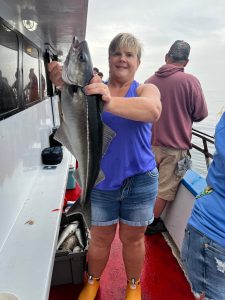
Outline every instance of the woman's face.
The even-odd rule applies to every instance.
[[[110,55],[109,60],[109,64],[110,76],[111,78],[115,78],[121,80],[132,80],[134,77],[136,71],[140,63],[138,57],[137,58],[137,53],[132,50],[125,48],[120,48]]]

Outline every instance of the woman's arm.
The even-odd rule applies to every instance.
[[[85,87],[85,92],[87,95],[96,94],[101,94],[102,98],[105,103],[104,107],[105,111],[107,111],[122,117],[125,118],[137,121],[148,122],[155,122],[159,119],[161,112],[161,108],[160,93],[158,89],[155,85],[151,84],[143,84],[139,86],[136,90],[138,97],[133,97],[129,98],[125,97],[119,97],[111,96],[108,86],[103,83],[99,83],[96,78],[91,81],[91,84]]]
[[[98,94],[102,95],[102,99],[104,102],[104,110],[125,118],[137,121],[148,122],[155,122],[159,119],[161,112],[161,108],[160,93],[158,89],[155,85],[151,84],[143,84],[139,86],[136,90],[138,97],[133,97],[129,98],[123,97],[117,97],[111,96],[110,91],[107,85],[103,83],[100,77],[97,75],[92,78],[92,79],[89,85],[86,86],[84,90],[87,95],[91,95]],[[54,61],[49,64],[48,67],[49,72],[51,81],[57,86],[62,87],[64,83],[62,79],[62,67],[59,63]]]
[[[155,85],[146,84],[142,84],[136,90],[138,97],[125,98],[117,97],[113,97],[113,101],[109,107],[110,111],[122,117],[138,121],[149,122],[154,123],[159,119],[161,112],[161,108],[160,93],[158,89]]]

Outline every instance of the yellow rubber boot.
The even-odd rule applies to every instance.
[[[100,278],[95,278],[92,276],[88,276],[88,280],[85,285],[80,294],[78,300],[94,300],[98,291],[100,284]]]
[[[134,280],[136,279],[130,279],[132,280],[128,280],[128,282],[126,292],[126,296],[125,300],[141,300],[141,289],[140,280],[136,281]]]

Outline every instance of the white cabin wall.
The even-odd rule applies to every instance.
[[[20,211],[26,203],[27,196],[33,184],[35,184],[35,179],[37,175],[37,166],[40,166],[41,162],[41,150],[44,148],[49,146],[49,135],[53,126],[51,103],[50,98],[31,107],[0,122],[0,164],[1,168],[0,177],[0,249],[4,243]]]

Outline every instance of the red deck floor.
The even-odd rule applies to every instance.
[[[170,248],[161,234],[159,234],[152,236],[146,236],[145,240],[146,244],[146,255],[142,278],[142,300],[194,300],[188,283],[184,275],[182,270],[174,257]],[[121,244],[117,234],[112,246],[110,257],[107,265],[101,279],[101,285],[96,300],[125,300],[126,277],[124,267],[122,260],[121,248]],[[83,285],[71,285],[65,285],[53,287],[50,292],[49,300],[76,300]],[[67,197],[71,198],[71,192],[67,193]]]

